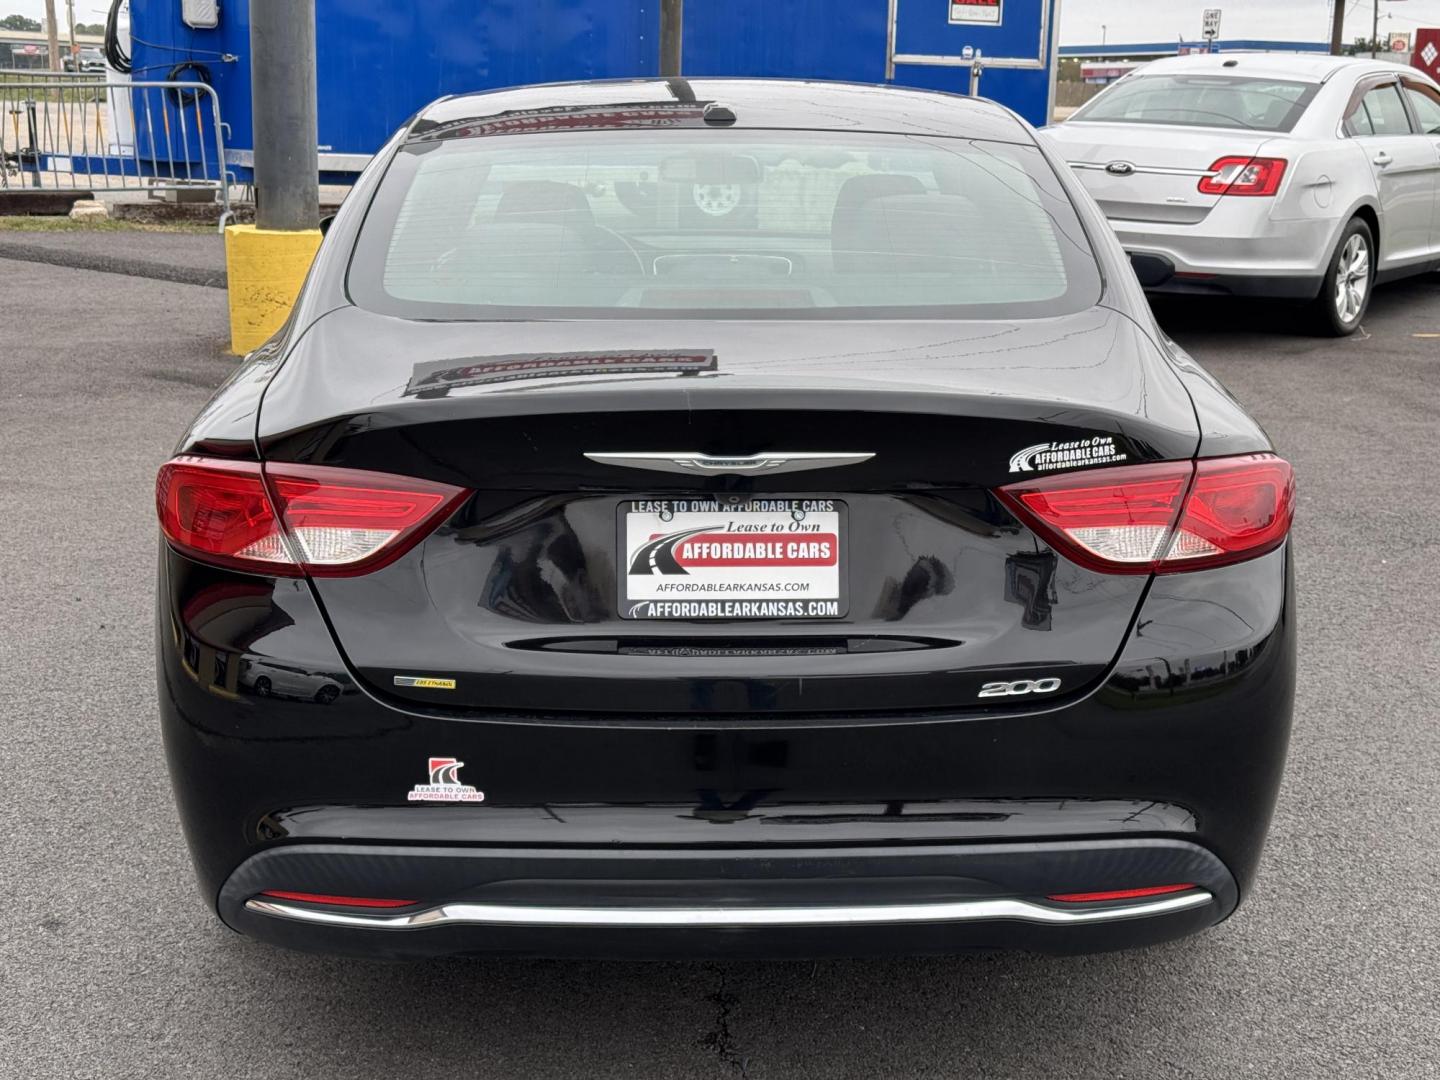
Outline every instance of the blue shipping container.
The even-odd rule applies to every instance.
[[[661,0],[317,0],[317,64],[319,147],[327,180],[352,176],[396,128],[428,101],[446,94],[538,82],[658,75]],[[916,86],[966,93],[970,87],[969,60],[978,54],[983,69],[979,93],[1003,102],[1037,125],[1048,121],[1053,100],[1055,0],[724,0],[688,0],[683,13],[683,74],[820,78]],[[249,180],[254,144],[250,91],[248,0],[224,0],[215,29],[192,29],[182,22],[180,0],[131,0],[132,55],[135,79],[195,79],[198,65],[220,98],[229,166],[241,183]],[[159,146],[159,156],[173,158],[176,150]]]

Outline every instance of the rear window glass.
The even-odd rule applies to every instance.
[[[668,130],[509,135],[412,142],[400,150],[381,184],[352,261],[348,285],[355,302],[375,310],[421,318],[584,317],[1005,317],[1078,311],[1098,299],[1099,276],[1083,230],[1054,172],[1035,147],[942,138],[820,133]]]
[[[1226,127],[1275,132],[1290,132],[1318,90],[1318,84],[1262,78],[1202,75],[1131,75],[1075,113],[1071,121],[1123,122],[1205,127]]]

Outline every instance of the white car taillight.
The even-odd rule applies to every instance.
[[[1242,156],[1227,156],[1219,159],[1211,165],[1207,175],[1201,178],[1197,190],[1203,194],[1227,196],[1272,196],[1277,193],[1286,170],[1286,159]]]

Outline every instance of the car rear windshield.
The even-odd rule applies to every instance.
[[[1290,132],[1319,88],[1319,84],[1254,77],[1203,75],[1158,74],[1129,76],[1075,113],[1070,120],[1236,128],[1273,132]]]
[[[1050,315],[1084,309],[1099,297],[1099,274],[1080,222],[1053,170],[1034,146],[929,137],[696,129],[549,133],[418,140],[402,147],[386,173],[361,233],[347,279],[353,299],[371,310],[417,318],[663,317],[668,318],[1006,317]]]

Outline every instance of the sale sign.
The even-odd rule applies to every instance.
[[[979,24],[1000,26],[1002,16],[1002,0],[950,0],[949,11],[949,23],[954,24]]]

